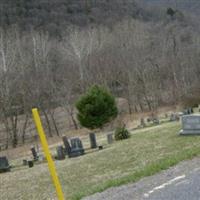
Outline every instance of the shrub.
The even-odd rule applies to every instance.
[[[115,139],[118,140],[128,139],[130,137],[130,133],[125,127],[124,125],[124,127],[120,127],[115,130]]]
[[[91,129],[102,128],[104,124],[108,123],[110,121],[117,116],[117,112],[118,113],[116,104],[115,99],[108,90],[103,87],[96,85],[90,88],[85,95],[81,96],[79,100],[77,101],[76,106],[78,113],[77,117],[81,125],[87,128]]]

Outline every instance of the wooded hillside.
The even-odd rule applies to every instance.
[[[2,141],[8,146],[16,147],[20,140],[24,142],[24,138],[27,133],[27,122],[31,117],[31,107],[38,107],[43,115],[47,125],[47,131],[48,136],[59,135],[59,127],[55,118],[55,108],[62,107],[71,118],[74,128],[78,128],[75,116],[74,104],[78,97],[89,87],[94,84],[105,85],[117,97],[121,97],[127,100],[129,107],[129,114],[146,111],[155,112],[160,106],[181,104],[185,106],[190,106],[199,103],[200,81],[200,29],[198,17],[194,14],[193,16],[182,10],[166,7],[152,8],[142,7],[135,1],[97,0],[80,1],[48,0],[24,0],[12,1],[4,0],[0,2],[1,7],[0,52],[0,118],[3,129]],[[96,17],[92,23],[88,21],[91,16]],[[51,23],[53,32],[49,29]]]
[[[126,16],[137,17],[139,10],[136,5],[134,0],[129,1],[115,0],[13,0],[1,0],[0,5],[1,10],[0,11],[0,25],[4,27],[11,25],[16,24],[23,30],[29,30],[33,29],[38,30],[46,30],[55,35],[58,34],[70,24],[82,26],[82,27],[91,24],[107,24],[111,25],[116,21]]]

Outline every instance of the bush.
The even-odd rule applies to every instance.
[[[78,109],[78,113],[77,117],[81,125],[87,128],[94,129],[98,128],[102,128],[104,124],[108,123],[111,120],[116,117],[118,112],[116,104],[115,99],[110,93],[108,90],[103,87],[96,85],[92,87],[91,87],[86,94],[80,97],[76,104],[76,108]]]
[[[120,127],[115,130],[115,139],[118,140],[128,139],[130,137],[130,133],[125,127],[124,125],[124,127]]]

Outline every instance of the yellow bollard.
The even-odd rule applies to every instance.
[[[48,145],[44,131],[42,125],[38,111],[35,107],[33,110],[32,108],[32,112],[35,123],[38,133],[39,134],[43,149],[44,152],[48,163],[49,170],[53,180],[54,186],[55,186],[58,198],[58,200],[66,200],[64,199],[64,195],[62,191],[62,190],[57,174],[55,166],[50,153]]]

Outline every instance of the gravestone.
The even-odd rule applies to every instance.
[[[34,162],[31,160],[29,160],[28,163],[29,168],[32,168],[34,166]]]
[[[25,158],[23,161],[23,165],[25,166],[29,163],[28,162]]]
[[[63,136],[62,139],[65,147],[65,151],[67,155],[69,155],[71,151],[71,147],[67,137],[65,136]]]
[[[182,122],[182,130],[180,132],[181,135],[196,135],[194,134],[200,135],[200,115],[198,114],[194,114],[196,115],[186,115],[182,116],[181,120]]]
[[[113,133],[109,133],[108,135],[107,133],[107,138],[108,144],[114,143],[113,142]]]
[[[75,157],[80,156],[84,154],[84,149],[82,143],[82,141],[78,138],[71,138],[70,140],[71,146],[71,150],[69,154],[67,155],[71,158],[72,157]]]
[[[102,150],[103,148],[103,146],[101,144],[98,148],[100,149],[98,150]]]
[[[170,121],[176,121],[176,118],[175,113],[172,113],[170,116]]]
[[[89,136],[90,140],[91,148],[97,148],[96,137],[95,133],[90,133]]]
[[[149,123],[153,120],[152,119],[148,117],[147,119],[147,123]]]
[[[153,124],[157,125],[161,123],[160,122],[158,118],[156,116],[153,120]]]
[[[144,118],[141,118],[140,122],[140,126],[143,127],[145,127],[146,126]]]
[[[179,118],[179,114],[176,113],[172,113],[170,116],[170,121],[179,121],[180,116]]]
[[[10,170],[10,166],[8,160],[6,156],[2,156],[4,157],[0,157],[0,173],[5,172],[11,171]]]
[[[193,108],[188,108],[183,111],[184,115],[188,115],[193,114],[194,110],[193,112]]]
[[[32,147],[31,150],[33,157],[34,161],[37,161],[38,159],[38,157],[35,147]]]
[[[56,159],[60,160],[64,160],[65,158],[65,148],[64,150],[63,146],[57,146],[56,151],[57,151],[57,155]]]

